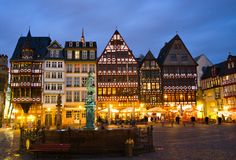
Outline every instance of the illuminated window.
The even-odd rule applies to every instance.
[[[80,57],[80,51],[75,51],[75,59],[79,59]]]
[[[106,92],[106,88],[103,88],[103,95],[108,94]]]
[[[107,92],[109,92],[106,94],[110,95],[111,93],[111,88],[108,88]]]
[[[147,83],[147,89],[150,90],[151,88],[151,83]]]
[[[102,88],[98,88],[98,95],[102,95]]]
[[[115,95],[116,93],[116,88],[112,88],[112,94]]]

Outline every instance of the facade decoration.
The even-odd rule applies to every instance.
[[[158,107],[162,107],[162,102],[163,102],[162,98],[161,77],[161,70],[157,62],[157,60],[149,50],[148,52],[144,58],[143,57],[139,71],[139,75],[140,83],[139,81],[140,89],[140,102],[146,106],[147,108]]]
[[[172,114],[178,114],[184,118],[191,116],[196,116],[194,111],[196,108],[196,102],[197,80],[197,69],[196,71],[197,64],[192,57],[190,53],[179,36],[178,33],[161,49],[158,57],[158,61],[160,65],[162,74],[163,99],[164,105],[168,111]]]
[[[108,119],[109,122],[116,119],[132,119],[135,117],[135,107],[139,107],[138,92],[138,64],[132,52],[118,31],[116,30],[112,36],[104,50],[101,55],[98,59],[97,64],[98,71],[97,72],[97,104],[98,110],[101,114],[99,116],[104,119]]]
[[[29,31],[26,37],[20,37],[18,41],[15,49],[10,61],[11,65],[11,81],[12,99],[12,103],[14,108],[19,111],[16,118],[17,124],[22,125],[23,122],[27,122],[26,125],[32,126],[34,121],[41,125],[42,111],[42,78],[43,74],[42,69],[43,69],[42,65],[43,65],[44,58],[47,52],[47,46],[49,46],[51,39],[48,37],[32,37],[30,31]],[[22,114],[22,109],[26,115]]]

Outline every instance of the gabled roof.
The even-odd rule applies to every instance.
[[[165,43],[164,47],[160,50],[159,54],[157,59],[160,65],[163,65],[172,48],[175,42],[176,41],[180,41],[187,53],[191,60],[193,61],[194,65],[198,65],[197,64],[194,60],[192,56],[183,42],[178,34],[176,34],[169,42]]]
[[[55,39],[52,43],[51,41],[51,44],[46,48],[51,49],[63,49],[63,47],[62,47],[60,43],[59,45],[59,41],[58,43]]]
[[[236,56],[229,55],[227,60],[222,62],[206,68],[201,78],[201,80],[202,80],[215,77],[218,76],[222,76],[229,75],[235,73],[236,73]],[[228,63],[230,62],[234,62],[234,67],[232,68],[228,68]],[[212,74],[212,70],[215,69],[215,73],[214,77]]]
[[[27,35],[27,37],[20,37],[18,40],[16,47],[10,60],[21,60],[21,58],[22,48],[25,43],[29,43],[32,50],[34,50],[34,60],[40,60],[44,58],[46,53],[47,53],[47,47],[50,43],[51,41],[50,37],[32,37],[30,31],[29,31]]]
[[[47,47],[48,49],[46,56],[45,54],[45,59],[64,59],[64,55],[62,46],[55,40]],[[57,50],[59,53],[58,57],[51,57],[50,54],[50,50]]]
[[[149,50],[145,56],[142,60],[142,63],[147,60],[153,60],[157,61],[155,57],[153,55],[151,51]]]
[[[201,59],[199,58],[205,58],[209,63],[213,64],[208,58],[205,54],[202,54],[198,56],[193,59],[197,62]]]
[[[121,35],[118,30],[115,30],[114,34],[111,37],[107,44],[102,53],[98,59],[99,62],[100,60],[103,55],[103,54],[108,53],[110,53],[106,51],[108,50],[115,50],[116,53],[125,53],[129,52],[131,55],[135,60],[137,63],[137,60],[130,49],[125,41]],[[117,48],[121,46],[122,44],[123,48]],[[110,47],[112,46],[113,48],[111,49]],[[117,38],[118,37],[120,38]]]
[[[150,50],[149,50],[145,56],[142,60],[140,64],[140,68],[145,61],[153,61],[154,60],[157,64],[158,65],[159,65],[156,58],[155,58]]]

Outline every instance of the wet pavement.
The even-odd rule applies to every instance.
[[[211,125],[197,124],[193,127],[192,125],[188,125],[184,127],[183,125],[174,125],[174,127],[168,126],[163,127],[159,124],[154,126],[153,135],[153,142],[155,147],[155,151],[151,153],[146,153],[131,157],[101,157],[81,156],[80,155],[74,156],[68,156],[60,158],[60,157],[51,155],[38,157],[39,160],[41,159],[45,160],[48,159],[70,159],[74,160],[79,159],[117,159],[115,160],[124,159],[130,159],[147,160],[151,159],[166,160],[236,160],[236,124]],[[19,146],[19,130],[4,129],[0,129],[0,159],[7,160],[27,160],[36,158],[32,155],[28,154],[19,154],[18,148]]]

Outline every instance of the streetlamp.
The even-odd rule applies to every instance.
[[[108,109],[108,123],[110,126],[111,122],[111,112],[113,105],[111,104],[109,104]]]
[[[56,125],[57,129],[60,129],[61,127],[61,107],[62,107],[61,103],[62,103],[61,99],[61,95],[59,94],[58,93],[57,103],[56,108],[57,106],[57,112],[56,121]]]

